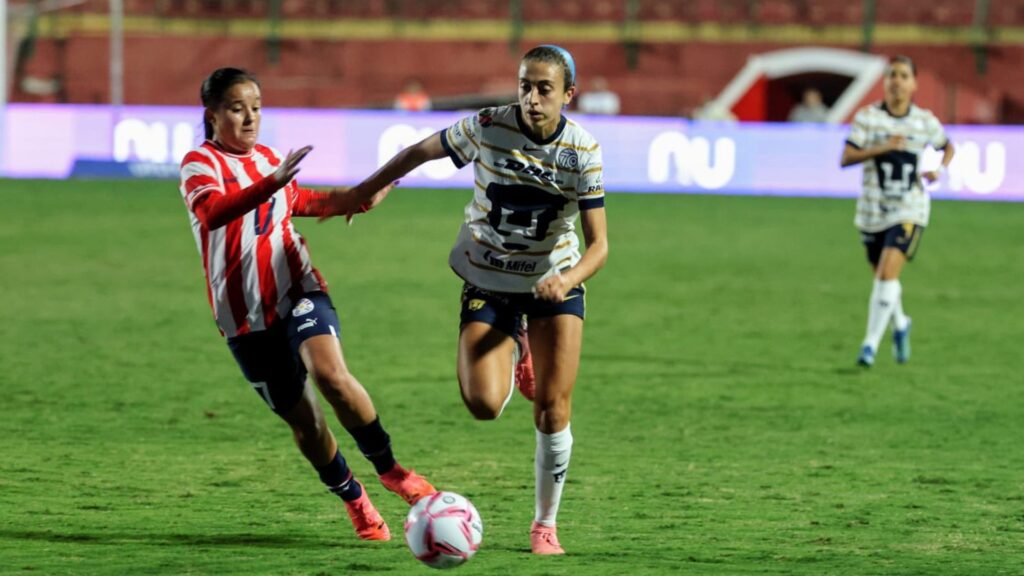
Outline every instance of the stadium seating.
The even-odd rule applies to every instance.
[[[128,103],[194,104],[197,69],[187,74],[137,75],[171,52],[185,61],[212,66],[232,64],[248,66],[259,74],[278,106],[386,107],[410,77],[418,77],[431,95],[450,102],[472,93],[514,94],[514,84],[508,79],[526,42],[512,48],[511,35],[486,40],[431,37],[387,41],[388,50],[382,50],[382,41],[366,37],[296,38],[293,34],[272,45],[253,28],[226,38],[201,34],[126,34],[126,99]],[[620,95],[624,114],[684,115],[718,93],[746,63],[747,55],[786,48],[788,44],[762,39],[757,30],[771,31],[774,26],[804,25],[818,30],[837,26],[858,30],[863,23],[864,3],[850,0],[639,0],[636,19],[680,35],[680,41],[662,40],[638,43],[629,52],[617,25],[627,17],[625,0],[522,0],[522,17],[527,25],[546,22],[590,22],[605,35],[586,41],[571,39],[560,41],[573,51],[582,71],[581,90],[586,90],[588,77],[603,75]],[[107,39],[90,32],[75,32],[73,24],[63,36],[37,38],[31,57],[18,67],[20,76],[40,83],[12,82],[14,101],[105,102],[108,98]],[[287,20],[364,20],[419,21],[433,19],[463,20],[506,30],[511,4],[497,0],[453,0],[427,3],[410,0],[280,0],[280,15]],[[892,43],[891,35],[879,51],[910,54],[922,66],[947,81],[952,92],[964,87],[979,93],[1024,101],[1024,87],[1006,82],[1015,77],[1024,53],[1022,45],[1000,44],[986,50],[989,75],[978,74],[976,52],[966,45],[930,45],[917,38],[906,46]],[[131,16],[206,26],[212,21],[234,20],[264,22],[272,3],[254,0],[125,0],[125,9]],[[974,3],[960,0],[878,0],[876,18],[878,25],[916,25],[918,35],[933,27],[973,26]],[[1024,26],[1024,6],[1019,2],[992,2],[988,26]],[[108,14],[110,4],[104,0],[86,0],[65,8],[66,15]],[[55,78],[59,91],[30,90],[35,86],[50,86]],[[25,9],[29,0],[11,0],[11,7]],[[425,55],[444,66],[423,66]],[[387,56],[396,53],[411,55],[401,58]]]

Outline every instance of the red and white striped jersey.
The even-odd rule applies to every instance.
[[[210,194],[236,194],[274,172],[285,157],[276,150],[259,144],[248,154],[239,155],[228,153],[212,142],[208,141],[187,154],[182,161],[180,191],[188,208],[191,225],[206,276],[208,296],[216,322],[223,335],[232,337],[266,329],[289,312],[294,298],[306,292],[326,289],[326,282],[312,265],[305,240],[292,226],[291,215],[299,194],[299,186],[294,179],[258,207],[214,230],[203,225],[194,212],[197,201]]]

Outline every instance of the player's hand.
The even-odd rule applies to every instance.
[[[921,174],[922,178],[929,184],[931,184],[938,180],[940,173],[936,169],[931,171],[926,171]]]
[[[885,146],[888,151],[901,151],[906,149],[907,141],[906,136],[897,134],[895,135],[891,135],[887,141]]]
[[[355,214],[367,212],[377,206],[398,183],[397,181],[375,192],[366,191],[361,185],[349,188],[339,188],[334,190],[329,197],[321,221],[340,215],[346,216],[346,220],[350,222]]]
[[[396,181],[389,184],[383,188],[373,193],[370,200],[361,204],[357,213],[366,212],[373,209],[383,201],[392,189],[399,185],[400,181]]]
[[[538,299],[554,303],[560,303],[564,301],[566,294],[574,287],[558,272],[537,282],[533,288],[534,297]]]
[[[296,150],[290,151],[284,160],[272,176],[278,187],[282,187],[289,183],[300,171],[299,164],[308,154],[314,148],[308,145]]]

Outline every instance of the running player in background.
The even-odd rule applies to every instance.
[[[463,280],[457,371],[463,400],[476,419],[497,419],[512,395],[515,355],[526,356],[527,348],[515,340],[524,316],[529,318],[529,341],[536,373],[535,390],[528,378],[516,378],[524,395],[533,400],[536,431],[536,516],[531,528],[531,549],[536,554],[564,554],[556,535],[556,518],[573,443],[570,427],[571,397],[578,370],[585,308],[583,283],[604,265],[608,252],[600,146],[587,131],[561,114],[575,94],[575,65],[569,52],[557,46],[541,46],[528,51],[519,65],[519,104],[484,109],[404,150],[356,188],[364,201],[389,183],[428,161],[448,157],[459,168],[473,162],[475,178],[474,197],[465,209],[465,218],[448,263]],[[573,223],[580,213],[587,250],[581,256]]]
[[[290,426],[298,448],[317,471],[324,484],[344,502],[360,539],[389,540],[390,530],[369,499],[364,487],[353,476],[328,425],[315,393],[305,384],[308,373],[362,453],[372,462],[384,486],[411,503],[435,490],[424,478],[401,467],[394,458],[389,437],[382,426],[367,391],[347,369],[339,342],[340,324],[323,279],[311,262],[304,238],[292,227],[291,216],[331,216],[329,204],[347,214],[371,208],[373,204],[350,203],[355,196],[348,191],[317,192],[300,187],[294,177],[310,146],[283,156],[276,150],[258,143],[261,115],[260,87],[255,78],[241,69],[223,68],[214,71],[201,85],[206,142],[183,157],[180,185],[207,280],[207,294],[218,326],[247,380],[270,408]]]
[[[855,116],[841,159],[841,167],[863,163],[863,189],[857,204],[855,224],[860,231],[875,278],[869,302],[867,329],[857,361],[863,367],[872,367],[881,340],[891,320],[893,331],[893,347],[896,362],[903,363],[909,360],[911,320],[903,311],[900,273],[905,263],[913,258],[929,218],[930,198],[921,181],[934,182],[953,159],[954,149],[941,124],[932,112],[914,105],[911,99],[917,87],[915,66],[909,57],[896,56],[890,60],[884,79],[884,101],[861,109]],[[919,173],[919,158],[927,146],[943,151],[941,166],[936,170]]]

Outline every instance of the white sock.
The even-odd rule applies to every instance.
[[[863,345],[870,346],[872,350],[877,350],[897,304],[900,299],[900,284],[898,280],[882,280],[876,279],[869,302],[867,329]]]
[[[548,435],[537,430],[536,437],[537,446],[535,464],[536,491],[535,506],[535,521],[546,526],[554,527],[570,459],[573,440],[570,427],[568,424],[564,430]]]
[[[904,312],[902,304],[902,288],[899,280],[893,280],[899,287],[899,295],[896,299],[892,317],[892,328],[899,331],[906,330],[909,323],[909,319]]]

